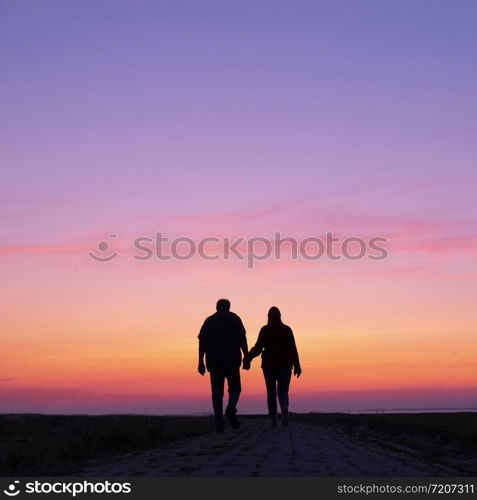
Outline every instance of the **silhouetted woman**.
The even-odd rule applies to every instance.
[[[301,373],[299,358],[292,329],[281,321],[281,313],[277,307],[271,307],[268,313],[268,323],[261,328],[256,344],[249,352],[247,359],[248,363],[255,357],[262,354],[262,368],[267,390],[267,403],[272,426],[276,427],[277,401],[277,393],[281,409],[283,426],[288,426],[288,406],[289,402],[288,395],[292,369],[294,374],[299,377]]]

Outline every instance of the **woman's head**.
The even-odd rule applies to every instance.
[[[280,311],[277,307],[273,306],[269,309],[268,314],[268,324],[277,324],[281,323],[281,315]]]

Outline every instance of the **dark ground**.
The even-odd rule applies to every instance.
[[[63,416],[20,414],[14,415],[0,415],[0,476],[82,474],[108,472],[112,475],[130,474],[155,475],[195,475],[219,474],[228,475],[261,475],[268,470],[270,476],[280,469],[280,475],[360,475],[369,470],[369,475],[397,474],[412,475],[411,471],[440,475],[455,474],[466,476],[477,475],[477,413],[367,414],[339,414],[312,413],[292,415],[292,423],[289,428],[270,431],[263,416],[242,416],[242,428],[237,432],[228,429],[225,437],[214,434],[212,417],[119,415],[103,416]],[[213,468],[214,459],[219,464],[221,449],[224,455],[223,462],[231,466]],[[275,462],[274,453],[289,454],[288,461]],[[202,463],[211,450],[209,468],[194,466]],[[388,469],[381,469],[378,464],[389,459]],[[241,469],[241,474],[235,473],[232,467],[234,461]],[[145,456],[151,465],[143,468]],[[253,471],[244,466],[252,464],[255,459]],[[258,449],[265,451],[258,457]]]

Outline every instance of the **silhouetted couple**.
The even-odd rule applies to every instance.
[[[220,299],[216,305],[217,312],[206,319],[199,333],[199,357],[198,372],[203,376],[207,368],[210,374],[213,407],[217,432],[224,432],[224,420],[223,401],[225,380],[227,379],[229,398],[225,413],[232,428],[238,429],[240,424],[236,415],[236,408],[241,392],[240,367],[243,353],[243,369],[248,370],[254,357],[262,355],[262,366],[267,392],[267,403],[272,426],[276,427],[277,397],[280,404],[283,425],[288,427],[288,394],[292,371],[298,378],[301,373],[299,358],[293,333],[290,327],[282,323],[279,308],[271,307],[268,313],[268,323],[261,328],[256,344],[249,352],[248,349],[245,329],[239,316],[230,311],[230,302],[226,299]]]

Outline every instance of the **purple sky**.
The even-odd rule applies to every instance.
[[[364,189],[368,205],[374,198],[368,194],[376,191],[380,214],[413,211],[442,218],[457,208],[474,208],[476,133],[477,39],[474,20],[477,10],[475,2],[432,1],[245,2],[173,1],[168,2],[86,1],[1,2],[1,24],[3,180],[2,195],[13,211],[27,211],[29,202],[44,213],[58,205],[77,223],[79,206],[82,220],[143,212],[186,213],[199,207],[205,213],[306,196],[338,204],[337,197]],[[428,190],[424,200],[419,189]]]

